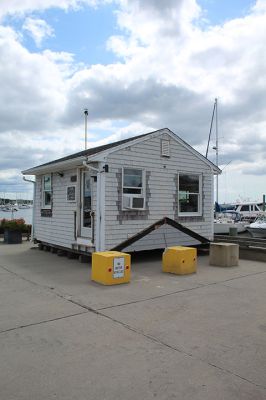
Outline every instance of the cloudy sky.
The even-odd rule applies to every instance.
[[[88,145],[91,147],[165,127],[169,128],[205,155],[214,99],[218,97],[219,135],[219,167],[224,169],[219,186],[219,201],[232,201],[238,199],[261,199],[266,188],[266,0],[37,0],[1,0],[0,9],[0,192],[29,192],[32,186],[23,182],[20,170],[84,149],[84,108],[88,108]],[[208,158],[215,160],[214,136]]]

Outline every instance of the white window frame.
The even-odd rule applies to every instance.
[[[68,185],[66,188],[66,201],[68,202],[72,202],[72,203],[76,202],[77,193],[76,186],[77,185]],[[75,197],[73,201],[73,199],[69,199],[68,196],[68,188],[72,187],[71,188],[73,187],[75,191]]]
[[[127,211],[132,210],[132,211],[137,210],[145,210],[146,208],[146,170],[143,168],[131,166],[124,166],[122,172],[122,209]],[[124,193],[124,188],[131,189],[129,188],[136,189],[136,187],[132,187],[124,186],[124,180],[125,170],[129,169],[142,171],[142,182],[141,193]],[[139,208],[129,209],[124,207],[124,198],[127,197],[144,198],[144,206],[143,208]]]
[[[202,174],[191,172],[187,172],[183,171],[178,173],[178,196],[177,200],[178,208],[178,215],[181,216],[202,216],[202,207],[203,191],[203,187],[202,183],[203,179]],[[194,175],[199,177],[199,193],[196,193],[192,192],[189,194],[198,194],[198,211],[196,212],[184,212],[180,211],[179,194],[179,179],[180,175],[185,175],[189,176],[190,175]]]
[[[52,207],[52,175],[51,173],[49,174],[44,174],[42,177],[42,209],[51,209]],[[51,186],[50,190],[46,190],[45,187],[45,177],[46,177],[49,176],[50,178]],[[51,196],[51,203],[49,204],[45,204],[45,194],[46,192],[50,192]]]

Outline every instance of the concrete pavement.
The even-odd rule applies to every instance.
[[[182,277],[161,273],[161,255],[151,253],[148,257],[134,257],[132,264],[132,279],[130,284],[106,287],[90,282],[90,265],[42,251],[27,242],[20,245],[5,245],[0,243],[0,398],[6,400],[81,399],[104,400],[151,399],[258,400],[266,398],[266,263],[241,260],[239,267],[227,268],[212,267],[208,265],[208,256],[199,256],[197,274]]]

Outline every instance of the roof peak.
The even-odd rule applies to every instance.
[[[71,154],[54,160],[34,167],[29,169],[30,170],[55,164],[61,162],[81,157],[87,157],[101,152],[107,150],[111,149],[126,143],[130,143],[131,141],[146,137],[157,132],[161,132],[166,131],[171,132],[169,128],[163,128],[144,134],[142,134],[134,136],[113,142],[103,145],[94,147]],[[26,169],[23,173],[27,173]]]

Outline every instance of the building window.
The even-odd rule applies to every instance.
[[[51,174],[48,174],[43,176],[43,208],[50,209],[51,209],[52,203],[52,179]]]
[[[70,202],[75,202],[76,200],[76,186],[67,186],[66,192],[67,196],[67,201]]]
[[[178,204],[179,210],[178,214],[181,215],[193,216],[194,215],[202,215],[202,175],[179,173],[178,196]]]
[[[144,170],[135,168],[124,168],[123,171],[123,209],[145,209],[144,177]]]
[[[123,193],[126,194],[142,194],[143,190],[143,171],[140,169],[134,169],[124,168],[123,183]]]

